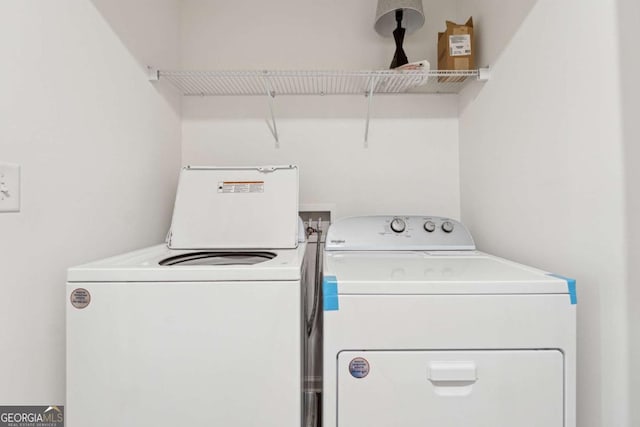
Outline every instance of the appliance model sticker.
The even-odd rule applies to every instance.
[[[78,309],[84,309],[90,304],[91,300],[91,296],[88,290],[81,288],[75,288],[72,292],[70,296],[70,301],[73,306]]]
[[[471,38],[469,34],[464,35],[453,35],[449,37],[450,56],[466,56],[471,54]]]
[[[369,362],[364,358],[358,357],[351,360],[349,364],[349,370],[352,376],[359,379],[364,378],[369,374],[370,370]]]
[[[264,181],[223,181],[218,183],[218,193],[264,193]]]

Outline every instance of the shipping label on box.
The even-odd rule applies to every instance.
[[[471,55],[471,37],[469,33],[464,35],[453,35],[449,36],[449,52],[450,56],[462,56]]]

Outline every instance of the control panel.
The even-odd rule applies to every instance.
[[[371,216],[351,217],[338,220],[331,225],[326,236],[325,251],[353,251],[357,250],[368,251],[384,250],[385,251],[396,250],[400,251],[415,250],[475,250],[475,246],[472,236],[463,224],[453,219],[435,216]]]

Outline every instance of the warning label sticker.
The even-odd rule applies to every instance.
[[[471,54],[471,38],[469,34],[464,35],[453,35],[449,36],[450,56],[466,56]]]
[[[264,181],[224,181],[218,183],[218,193],[264,193]]]

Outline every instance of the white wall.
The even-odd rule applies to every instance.
[[[497,60],[532,8],[538,0],[519,0],[515,1],[493,0],[456,0],[457,10],[457,22],[463,23],[472,15],[474,22],[474,35],[476,39],[476,58],[477,66],[484,67],[493,65]]]
[[[377,2],[369,0],[293,0],[249,1],[240,6],[235,2],[219,0],[182,0],[182,40],[181,51],[183,66],[195,69],[362,69],[388,68],[395,50],[393,38],[379,36],[373,28]],[[419,30],[405,37],[405,50],[410,62],[425,58],[435,65],[437,57],[437,31],[444,29],[445,20],[455,16],[455,3],[438,0],[423,0],[426,19],[425,25]]]
[[[623,125],[627,208],[627,247],[629,296],[628,302],[630,351],[629,355],[630,367],[629,401],[636,403],[631,405],[631,425],[636,426],[640,425],[640,388],[640,224],[638,220],[640,216],[640,145],[640,122],[637,115],[640,110],[640,86],[636,74],[640,66],[640,52],[637,47],[637,43],[640,38],[640,28],[638,24],[640,17],[640,3],[636,0],[619,0],[618,5],[621,75],[621,80],[623,115]]]
[[[236,120],[184,120],[183,125],[183,163],[195,165],[203,164],[226,165],[297,164],[300,168],[300,203],[305,204],[326,204],[335,205],[334,217],[364,214],[418,214],[426,212],[434,212],[459,217],[457,143],[457,118],[444,118],[436,120],[418,119],[376,119],[372,121],[368,149],[363,148],[364,119],[287,119],[278,121],[281,148],[277,149],[263,119],[244,118]],[[186,101],[185,109],[192,107]]]
[[[455,98],[409,95],[401,97],[374,97],[369,146],[366,150],[363,142],[367,99],[363,97],[276,97],[275,106],[282,147],[277,150],[265,121],[269,114],[266,98],[227,97],[212,99],[191,98],[183,100],[183,164],[233,164],[294,163],[301,167],[301,203],[324,203],[336,205],[335,217],[369,213],[431,213],[459,217],[457,107]],[[379,36],[373,29],[376,3],[368,0],[343,2],[338,0],[250,2],[244,7],[219,0],[183,0],[182,29],[182,69],[386,69],[391,61],[395,47],[392,39]],[[423,28],[407,37],[405,47],[409,60],[427,59],[436,66],[436,34],[455,13],[455,3],[424,0],[427,22]]]
[[[0,213],[0,343],[0,403],[5,404],[63,404],[65,399],[65,269],[72,265],[161,241],[167,228],[180,160],[180,121],[176,106],[170,104],[148,81],[143,69],[88,0],[61,0],[56,2],[25,0],[0,3],[0,143],[0,161],[22,164],[22,210],[18,213]],[[149,22],[153,22],[154,9],[149,9]]]
[[[578,426],[583,427],[628,426],[626,282],[624,185],[615,1],[538,0],[493,66],[492,79],[479,91],[463,96],[460,123],[460,150],[462,217],[476,238],[480,248],[555,272],[578,278]],[[499,15],[483,17],[481,11],[477,21],[496,22]],[[480,4],[478,10],[498,14],[501,10]]]
[[[169,69],[174,68],[179,64],[180,44],[179,18],[181,11],[181,0],[90,0],[142,68],[149,66],[159,69]]]

